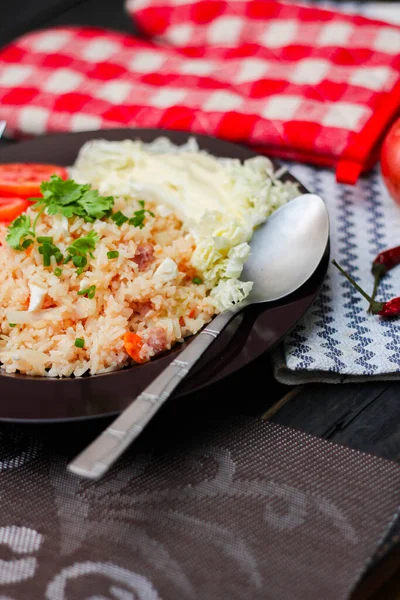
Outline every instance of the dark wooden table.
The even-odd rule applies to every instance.
[[[191,422],[216,418],[216,410],[221,418],[228,414],[260,415],[277,423],[297,428],[305,432],[391,460],[400,461],[400,383],[372,383],[339,385],[317,384],[291,388],[277,383],[273,378],[268,356],[263,356],[237,374],[203,394],[194,395],[189,407],[182,403],[172,402],[167,410],[177,415],[189,427]],[[22,0],[14,0],[3,7],[0,23],[0,42],[1,46],[17,36],[36,28],[62,24],[95,25],[137,34],[133,24],[123,8],[123,0]],[[388,540],[388,547],[395,549],[376,561],[376,567],[370,571],[354,596],[354,600],[370,598],[400,598],[400,551],[394,546],[400,539],[400,527],[396,526]],[[56,444],[61,439],[63,426],[42,429],[44,434],[54,438]],[[252,398],[248,397],[248,381],[261,390]],[[99,427],[99,423],[93,423],[92,436]],[[246,401],[243,405],[243,389],[247,390]],[[76,424],[77,431],[82,426]],[[263,378],[260,382],[260,372]]]

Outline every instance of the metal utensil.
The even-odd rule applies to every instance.
[[[2,120],[1,122],[0,120],[0,140],[6,128],[6,121]]]
[[[206,328],[166,368],[121,414],[117,419],[67,466],[70,471],[83,477],[95,479],[101,477],[141,432],[219,334],[236,315],[248,306],[254,304],[276,301],[294,292],[306,282],[316,269],[326,249],[329,233],[329,219],[325,204],[319,196],[311,194],[305,194],[296,198],[273,213],[266,222],[255,231],[251,240],[251,253],[243,269],[242,280],[254,282],[252,291],[246,299],[216,316]]]

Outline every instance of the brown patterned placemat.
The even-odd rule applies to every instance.
[[[191,440],[189,435],[174,448],[148,434],[134,446],[101,482],[82,481],[66,472],[66,463],[76,450],[76,440],[65,440],[55,445],[48,437],[17,426],[0,425],[0,600],[171,600],[314,599],[335,600],[347,598],[389,525],[399,501],[400,467],[396,464],[283,427],[254,419],[236,418],[215,426]]]

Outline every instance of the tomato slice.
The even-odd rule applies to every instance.
[[[0,194],[3,196],[16,196],[22,198],[34,197],[41,196],[40,189],[41,182],[50,179],[51,175],[57,175],[63,179],[68,179],[68,173],[65,168],[54,164],[30,163],[8,163],[0,164]]]
[[[26,210],[31,204],[28,200],[24,198],[14,197],[6,197],[0,196],[0,222],[7,223],[12,221]]]

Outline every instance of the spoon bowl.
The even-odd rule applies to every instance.
[[[219,334],[236,315],[251,304],[271,302],[286,297],[295,291],[311,277],[323,257],[329,239],[329,220],[327,211],[321,197],[311,194],[304,194],[289,202],[274,212],[264,224],[260,225],[254,233],[251,242],[251,253],[243,269],[242,280],[253,281],[253,287],[248,297],[217,315],[185,349],[166,368],[121,414],[121,415],[67,466],[70,471],[83,477],[96,479],[104,475],[115,461],[142,431],[179,384],[187,375]]]
[[[253,288],[247,299],[248,304],[276,301],[283,298],[300,288],[311,276],[318,266],[327,246],[329,235],[329,218],[324,202],[319,196],[312,194],[303,194],[276,210],[265,223],[259,226],[254,233],[250,242],[251,253],[244,266],[241,279],[253,282]]]

